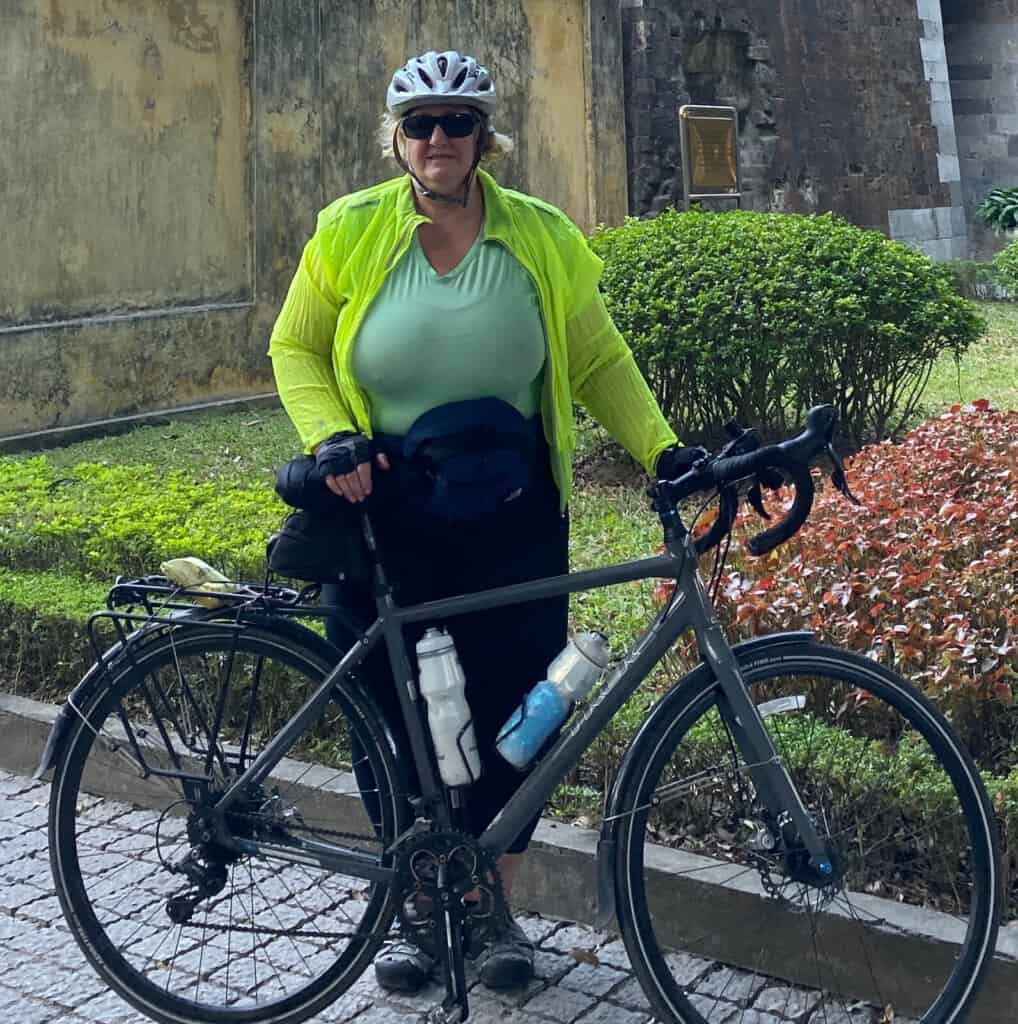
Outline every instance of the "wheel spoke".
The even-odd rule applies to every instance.
[[[203,1024],[282,1019],[276,1006],[300,992],[308,998],[335,998],[354,982],[386,935],[396,900],[383,883],[355,885],[354,880],[301,864],[241,857],[220,835],[212,807],[228,786],[319,687],[331,667],[320,656],[258,629],[200,629],[175,629],[163,643],[148,643],[132,664],[121,663],[105,695],[94,702],[55,774],[53,793],[59,888],[76,912],[68,921],[79,940],[98,950],[113,986],[171,1017]],[[222,819],[227,830],[246,841],[287,843],[311,835],[322,843],[357,843],[377,859],[408,823],[398,790],[396,767],[372,709],[350,707],[357,693],[339,682],[324,717],[311,725],[260,786],[245,791]],[[205,778],[188,781],[157,774],[166,770]],[[111,779],[116,783],[116,813],[104,788]],[[363,790],[352,776],[354,745],[359,747],[357,771]],[[365,813],[358,796],[371,799],[374,814]],[[363,731],[354,743],[352,721]]]
[[[619,909],[625,943],[638,974],[656,979],[647,989],[659,1018],[693,1024],[762,1018],[767,1014],[815,1022],[881,1018],[894,993],[912,992],[896,974],[907,961],[893,946],[914,932],[914,916],[903,912],[907,905],[938,910],[970,924],[957,955],[936,963],[914,1006],[895,1008],[900,1018],[918,1018],[943,994],[959,1000],[968,997],[968,974],[981,968],[988,934],[993,932],[992,838],[978,781],[963,764],[964,755],[931,710],[891,673],[867,660],[806,643],[782,659],[748,658],[743,670],[754,700],[773,703],[762,720],[821,837],[829,844],[836,872],[828,882],[813,877],[806,851],[785,845],[773,811],[758,796],[747,761],[735,746],[714,703],[720,691],[706,678],[676,692],[653,714],[620,788],[624,802],[612,810],[624,840],[620,865],[626,897]],[[689,971],[683,952],[715,964],[707,975]],[[766,1006],[754,1004],[756,984],[772,993]],[[706,895],[709,884],[720,887],[717,899]]]

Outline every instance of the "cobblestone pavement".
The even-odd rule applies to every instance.
[[[48,786],[0,771],[0,947],[4,969],[0,976],[0,1013],[21,1024],[55,1024],[61,1022],[103,1024],[142,1024],[146,1019],[109,991],[87,963],[65,925],[52,885],[46,846]],[[654,1019],[632,971],[621,941],[583,926],[529,915],[519,920],[537,946],[536,977],[523,992],[506,995],[491,993],[476,984],[471,991],[471,1022],[525,1024],[646,1024]],[[685,956],[674,956],[675,972],[697,980],[698,999],[711,1000],[711,1024],[778,1024],[810,1021],[815,1003],[809,995]],[[379,990],[370,969],[335,1004],[315,1018],[315,1022],[381,1024],[421,1020],[428,1009],[442,999],[437,983],[415,997],[397,997]],[[873,1016],[840,1013],[835,1021],[828,1010],[823,1024],[859,1024]],[[716,1012],[717,993],[744,998],[742,1007],[730,1003],[730,1016]],[[99,803],[111,825],[132,812],[120,805]],[[123,845],[126,826],[110,833]]]

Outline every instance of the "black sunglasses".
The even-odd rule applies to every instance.
[[[455,112],[436,116],[427,114],[409,115],[402,120],[403,131],[408,139],[423,140],[430,138],[436,125],[441,126],[443,133],[449,138],[465,138],[471,134],[479,119],[473,112]]]

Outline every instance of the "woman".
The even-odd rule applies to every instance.
[[[565,214],[535,198],[501,188],[478,164],[509,149],[510,141],[494,131],[495,89],[488,71],[472,58],[450,51],[414,57],[390,80],[383,128],[387,149],[405,173],[400,177],[341,198],[322,211],[272,335],[270,351],[281,400],[332,492],[353,504],[372,498],[375,528],[401,604],[566,572],[574,399],[580,401],[649,471],[676,477],[697,453],[679,447],[606,310],[597,288],[602,265]],[[478,835],[523,778],[493,750],[496,732],[566,642],[566,597],[455,618],[448,623],[464,668],[483,774],[469,797],[469,828]],[[481,981],[495,989],[524,984],[533,973],[533,946],[510,916],[498,936],[477,958]],[[376,974],[382,987],[413,991],[427,980],[436,961],[432,951],[398,941],[376,959]],[[448,457],[448,480],[414,474],[419,445],[435,442]],[[537,819],[498,862],[507,898]],[[477,453],[478,437],[492,447],[483,464],[503,467],[492,479],[461,471]],[[372,679],[391,722],[401,721],[392,680]],[[371,608],[370,595],[349,588],[326,595],[328,601]]]

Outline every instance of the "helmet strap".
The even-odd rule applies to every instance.
[[[399,124],[394,130],[392,146],[394,156],[401,169],[409,175],[415,184],[419,195],[430,200],[450,205],[461,205],[464,209],[468,206],[471,187],[482,155],[481,144],[481,133],[484,128],[483,123],[475,141],[475,154],[471,167],[464,180],[462,196],[441,193],[430,189],[421,181],[409,162],[403,158],[398,144],[399,140]]]

